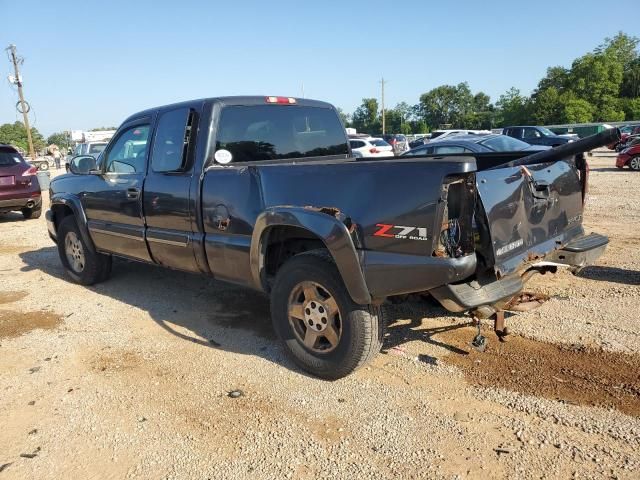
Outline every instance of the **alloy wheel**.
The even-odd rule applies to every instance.
[[[305,281],[300,283],[293,289],[289,298],[288,309],[289,322],[298,341],[311,351],[322,354],[330,352],[338,346],[342,333],[342,320],[339,308],[335,299],[327,290],[317,283],[309,281]]]
[[[65,240],[65,251],[66,257],[70,266],[75,273],[80,273],[84,270],[85,262],[85,257],[82,244],[75,232],[71,231],[67,233]]]

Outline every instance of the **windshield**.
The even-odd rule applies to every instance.
[[[539,127],[539,131],[545,136],[555,136],[557,135],[550,130],[544,127]]]
[[[509,136],[505,135],[496,135],[488,138],[479,142],[478,143],[494,151],[501,152],[516,151],[520,151],[525,149],[529,147],[530,145],[524,142]]]
[[[372,139],[368,142],[375,146],[382,147],[389,147],[390,145],[385,141],[381,139]]]
[[[90,154],[94,154],[102,152],[105,148],[107,144],[105,143],[103,144],[90,144],[88,153]]]

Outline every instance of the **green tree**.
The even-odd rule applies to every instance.
[[[19,147],[29,153],[27,130],[22,122],[17,121],[12,124],[8,123],[0,126],[0,143],[4,143]],[[45,142],[43,136],[39,133],[37,129],[32,127],[31,132],[33,142],[35,150],[37,151],[41,149],[45,146]]]
[[[525,97],[521,95],[520,90],[514,87],[512,88],[500,96],[496,104],[499,114],[499,123],[504,126],[513,125],[524,124],[528,123],[529,100]]]
[[[640,58],[635,60],[623,74],[623,80],[621,88],[621,94],[623,97],[634,98],[640,97]]]
[[[542,90],[538,91],[531,101],[531,118],[533,123],[543,125],[563,123],[563,106],[560,100],[561,96],[557,88],[552,85]]]
[[[425,93],[420,96],[419,110],[419,117],[425,121],[432,128],[439,128],[440,125],[449,124],[459,128],[467,114],[473,110],[473,96],[467,83],[463,82],[455,86],[451,85],[441,85]]]
[[[572,86],[572,90],[578,98],[584,99],[598,108],[602,108],[606,107],[606,100],[613,97],[617,98],[620,92],[623,76],[623,66],[613,55],[589,53],[573,61],[570,76],[570,81]]]
[[[630,121],[636,120],[640,120],[640,97],[638,98],[628,99],[624,99],[622,105],[623,105],[623,109],[625,113],[625,120]]]
[[[570,96],[572,98],[567,98],[567,96],[563,96],[559,99],[562,106],[563,112],[562,110],[563,117],[561,118],[559,123],[587,123],[593,121],[594,111],[594,107],[588,101]]]
[[[362,104],[353,112],[351,125],[359,132],[370,133],[370,134],[379,133],[381,130],[381,120],[378,111],[378,103],[376,98],[362,98]]]
[[[97,127],[90,130],[88,131],[104,131],[113,130],[117,130],[117,127]]]
[[[337,107],[336,108],[337,112],[342,122],[345,127],[349,127],[350,125],[351,119],[351,115],[348,114],[344,112],[341,108]]]
[[[614,58],[622,66],[624,71],[628,70],[638,57],[637,49],[640,39],[628,35],[620,31],[612,38],[607,37],[602,44],[597,47],[593,52],[600,55],[606,55]]]
[[[625,120],[625,112],[621,100],[613,96],[603,97],[603,101],[601,106],[596,108],[596,111],[594,121],[605,122],[619,122]]]
[[[47,145],[55,144],[61,149],[65,149],[71,146],[71,143],[69,134],[65,132],[58,132],[60,133],[55,133],[49,136],[46,141]]]
[[[569,82],[569,70],[561,66],[548,67],[545,77],[544,76],[540,81],[534,96],[539,92],[542,92],[549,88],[555,88],[557,92],[561,93],[565,91]]]

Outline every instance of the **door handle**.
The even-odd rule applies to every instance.
[[[140,190],[136,188],[128,188],[127,191],[126,195],[127,199],[129,199],[134,200],[139,198],[140,194]]]

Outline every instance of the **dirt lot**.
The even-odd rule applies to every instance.
[[[388,308],[393,318],[383,353],[368,367],[343,380],[329,383],[302,374],[283,354],[271,330],[267,299],[258,293],[192,275],[116,260],[111,281],[87,289],[66,281],[55,248],[47,236],[44,219],[23,221],[19,214],[0,217],[0,479],[117,478],[565,478],[639,478],[640,459],[640,174],[613,169],[613,158],[592,160],[591,196],[585,218],[587,229],[610,235],[612,243],[597,266],[587,268],[577,277],[566,272],[534,279],[527,288],[551,296],[540,309],[508,318],[514,337],[500,345],[491,334],[488,351],[480,355],[468,347],[474,333],[464,316],[451,315],[433,304],[416,302]],[[239,399],[227,396],[232,390],[243,390]]]

